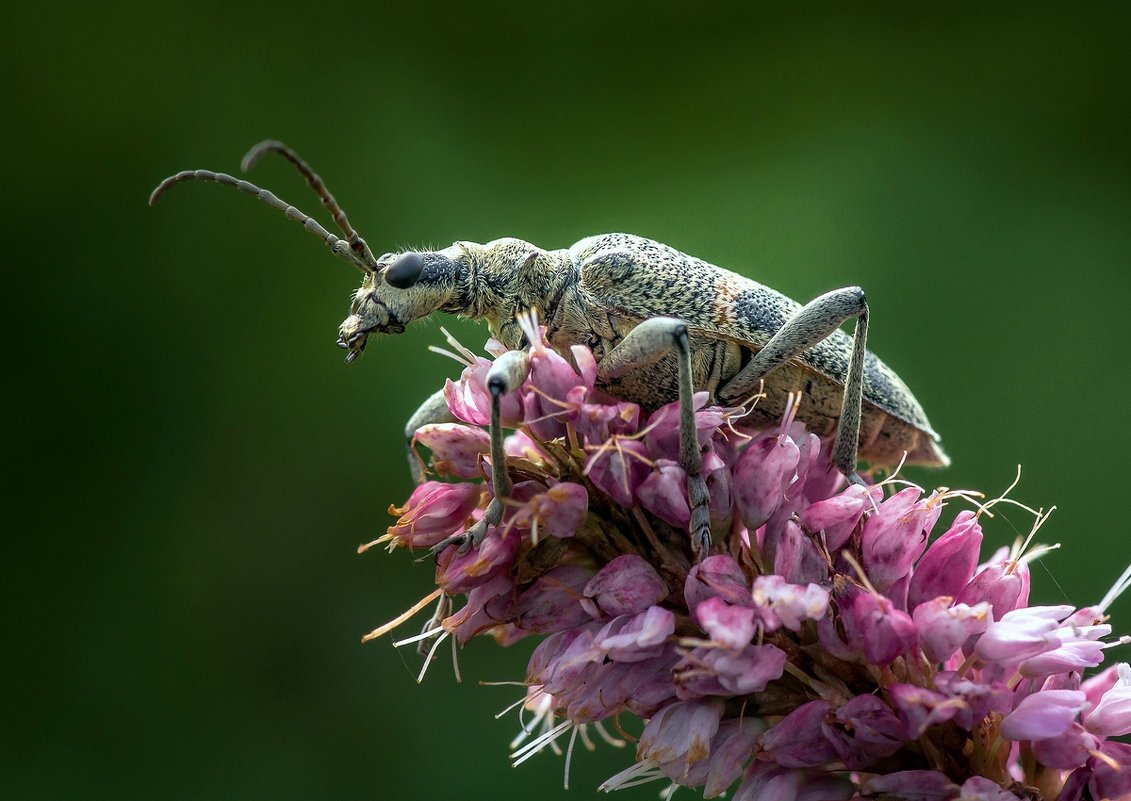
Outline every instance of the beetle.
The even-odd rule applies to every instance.
[[[372,334],[401,334],[409,323],[439,311],[486,321],[491,334],[511,350],[498,359],[486,378],[493,399],[491,433],[493,499],[477,524],[437,545],[437,551],[457,542],[464,549],[478,545],[489,526],[499,522],[510,489],[499,422],[500,398],[520,385],[526,374],[526,342],[517,318],[523,311],[536,310],[546,323],[548,342],[565,355],[577,343],[591,348],[598,364],[597,385],[617,398],[652,409],[677,400],[680,405],[680,466],[688,473],[692,544],[701,559],[711,545],[707,492],[694,425],[693,392],[706,389],[712,402],[733,405],[761,393],[750,419],[764,425],[781,416],[792,392],[801,392],[805,400],[796,414],[814,434],[833,438],[832,461],[850,480],[861,481],[855,472],[860,456],[874,465],[908,463],[944,467],[950,462],[918,401],[900,378],[866,348],[869,307],[859,286],[833,290],[803,305],[764,285],[650,239],[619,233],[588,237],[565,249],[546,250],[517,238],[502,238],[486,243],[458,242],[443,250],[387,253],[377,259],[318,175],[294,151],[271,139],[254,146],[240,165],[246,173],[267,152],[276,152],[291,162],[311,186],[343,235],[336,236],[303,212],[250,182],[209,170],[185,170],[162,181],[149,197],[151,206],[173,185],[189,181],[217,182],[247,193],[281,211],[321,239],[334,255],[363,272],[362,283],[339,330],[338,344],[351,362],[360,356]],[[408,440],[422,424],[452,420],[440,392],[433,394],[410,419],[405,431]],[[850,319],[856,321],[851,337],[839,328]]]

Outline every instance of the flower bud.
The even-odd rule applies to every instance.
[[[982,601],[990,603],[993,609],[993,616],[996,621],[1010,611],[1028,605],[1029,570],[1024,563],[1011,561],[998,561],[985,566],[974,577],[958,594],[956,600],[962,603],[975,604]]]
[[[754,761],[747,771],[744,780],[733,796],[733,801],[846,801],[855,795],[853,784],[848,778],[820,770],[800,768],[787,768],[772,762]]]
[[[477,548],[469,548],[461,554],[458,547],[448,547],[437,556],[436,584],[450,595],[465,593],[511,568],[519,547],[519,534],[513,530],[504,534],[492,526]]]
[[[541,575],[519,594],[517,601],[517,624],[525,631],[533,633],[545,633],[561,631],[590,622],[591,618],[580,603],[584,587],[593,575],[593,570],[574,565],[558,565]]]
[[[464,369],[459,380],[455,382],[447,380],[444,387],[444,396],[450,412],[459,421],[478,426],[486,426],[490,425],[492,396],[486,385],[486,375],[493,365],[493,361],[477,356],[474,363]],[[501,398],[500,403],[501,419],[504,426],[515,427],[523,421],[522,401],[518,393],[508,393]]]
[[[431,451],[431,468],[437,475],[464,478],[477,478],[481,476],[480,457],[490,454],[490,437],[484,429],[453,423],[424,424],[413,436],[413,445],[422,444]]]
[[[467,483],[446,483],[435,481],[428,481],[416,487],[403,507],[390,506],[389,513],[400,516],[396,524],[388,528],[388,535],[397,545],[410,548],[430,548],[456,532],[465,528],[469,517],[482,501],[483,485]]]
[[[663,709],[649,720],[640,736],[637,752],[637,759],[659,764],[682,760],[688,768],[710,757],[711,739],[719,728],[723,707],[720,701],[687,701],[673,703]]]
[[[880,666],[889,664],[912,647],[917,642],[917,630],[911,618],[906,612],[896,609],[888,598],[861,591],[853,600],[850,606],[841,613],[846,642],[869,664]]]
[[[959,789],[944,773],[930,770],[906,770],[879,776],[865,782],[862,789],[864,795],[885,798],[896,798],[902,801],[948,801],[955,798]]]
[[[775,762],[786,767],[817,767],[838,758],[837,752],[823,730],[823,725],[832,708],[825,700],[815,700],[801,705],[768,730],[762,738],[762,747]]]
[[[588,495],[584,487],[579,484],[567,482],[561,482],[540,493],[533,495],[514,515],[511,519],[514,525],[533,532],[536,526],[539,535],[543,532],[560,539],[572,537],[585,519],[588,507]]]
[[[694,565],[688,573],[684,586],[684,597],[689,610],[694,613],[698,605],[709,598],[718,596],[729,603],[739,605],[752,605],[751,592],[746,574],[731,556],[724,555],[713,555]]]
[[[739,458],[734,470],[735,500],[738,511],[745,526],[752,532],[764,524],[784,502],[786,490],[795,479],[800,452],[793,440],[785,435],[762,435],[751,442]]]
[[[792,583],[799,584],[823,582],[828,579],[830,568],[829,560],[818,548],[811,538],[804,534],[800,525],[792,516],[786,517],[780,511],[765,524],[763,535],[763,558],[773,566],[773,573]]]
[[[728,648],[739,650],[751,642],[755,632],[754,609],[729,604],[717,595],[701,603],[695,608],[695,615],[700,625],[713,642]]]
[[[585,585],[582,605],[594,619],[640,612],[662,601],[669,593],[667,585],[651,565],[641,557],[634,554],[625,554],[615,558],[603,568]]]
[[[530,374],[521,392],[526,425],[535,436],[543,440],[552,440],[565,434],[565,417],[571,390],[581,387],[591,391],[596,372],[586,378],[579,375],[569,361],[540,341],[531,343],[529,354]]]
[[[639,429],[640,409],[637,404],[609,400],[605,402],[590,402],[589,397],[592,393],[584,387],[576,387],[568,393],[566,401],[570,408],[568,417],[575,430],[586,445],[599,446],[615,434],[633,434]]]
[[[1118,681],[1100,697],[1098,702],[1085,717],[1084,723],[1089,732],[1105,737],[1115,737],[1131,734],[1131,667],[1126,663],[1121,663],[1117,666]]]
[[[595,486],[610,497],[614,502],[623,507],[630,507],[636,504],[637,490],[650,473],[651,468],[645,445],[637,440],[615,437],[590,455],[585,470],[585,474]]]
[[[829,595],[828,591],[813,583],[806,585],[790,584],[783,577],[776,575],[766,575],[755,578],[752,597],[756,605],[771,612],[777,621],[791,631],[799,631],[806,620],[819,620],[825,616],[829,605]]]
[[[822,725],[822,730],[843,763],[851,770],[863,770],[876,761],[894,755],[905,743],[903,726],[897,717],[883,701],[873,695],[858,695],[841,705],[834,714],[827,715]]]
[[[747,715],[740,718],[731,718],[722,722],[711,744],[709,768],[703,791],[704,798],[709,799],[720,796],[742,774],[743,768],[753,753],[757,740],[766,729],[766,723],[758,718]]]
[[[873,501],[878,503],[882,498],[882,488],[865,486],[853,484],[837,495],[812,503],[800,512],[799,517],[804,528],[812,533],[824,533],[826,547],[832,552],[844,547],[852,532],[860,521],[866,509],[870,508]]]
[[[640,662],[660,655],[667,640],[675,631],[675,615],[669,610],[656,605],[634,615],[622,615],[608,622],[594,637],[594,643],[603,653],[605,658],[620,662]]]
[[[950,528],[930,546],[916,564],[908,595],[908,608],[913,609],[922,603],[941,596],[955,597],[969,582],[973,575],[982,541],[982,531],[975,514],[967,509],[958,514]]]
[[[648,433],[643,437],[649,453],[655,459],[678,460],[680,452],[680,411],[678,401],[658,408],[649,418],[647,427]],[[709,397],[706,392],[696,392],[693,397],[692,405],[695,410],[696,436],[700,449],[706,448],[725,419],[718,407],[703,408]]]
[[[914,607],[913,620],[917,628],[920,647],[929,660],[938,663],[946,662],[968,639],[984,632],[990,621],[991,607],[987,602],[972,607],[965,604],[951,604],[952,598],[938,597]]]
[[[725,648],[702,646],[694,649],[675,665],[674,677],[679,697],[686,699],[714,695],[718,696],[741,695],[762,692],[769,682],[781,677],[787,657],[783,651],[772,645],[749,645],[737,652]]]
[[[1090,783],[1091,797],[1095,799],[1125,799],[1131,796],[1131,772],[1128,768],[1131,763],[1131,744],[1116,742],[1106,742],[1101,749],[1103,759],[1095,758],[1091,761],[1094,765],[1092,778]]]
[[[687,474],[676,462],[666,459],[661,459],[656,462],[656,468],[640,485],[637,491],[638,500],[643,507],[661,519],[678,528],[687,529],[690,519],[690,510],[688,496]]]
[[[862,563],[873,586],[881,592],[887,591],[899,580],[908,574],[915,561],[923,552],[929,532],[941,513],[942,504],[935,501],[935,496],[921,501],[918,487],[907,487],[880,504],[878,510],[866,521],[861,536],[861,549]]]
[[[458,611],[443,620],[441,624],[444,629],[452,634],[460,644],[465,644],[475,636],[511,621],[515,614],[513,600],[515,589],[513,583],[506,574],[498,574],[491,579],[475,587],[468,593],[465,605]]]
[[[1001,735],[1014,740],[1039,740],[1064,735],[1075,721],[1077,716],[1088,705],[1084,693],[1070,690],[1049,690],[1034,693],[1022,699],[1011,713],[1002,720]]]

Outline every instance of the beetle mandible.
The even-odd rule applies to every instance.
[[[318,175],[291,149],[271,139],[253,147],[240,166],[247,172],[264,153],[277,152],[293,164],[318,196],[344,237],[332,234],[306,214],[250,182],[208,170],[183,171],[162,181],[150,196],[151,206],[172,185],[196,179],[233,186],[282,211],[321,239],[335,255],[364,273],[339,332],[338,345],[347,351],[347,363],[361,355],[371,334],[401,333],[409,323],[438,311],[487,321],[491,334],[512,350],[498,359],[486,379],[493,399],[491,432],[493,499],[476,525],[436,546],[477,547],[489,526],[499,523],[511,484],[505,465],[499,413],[500,397],[522,384],[526,374],[525,338],[516,317],[526,310],[538,310],[547,326],[549,343],[564,354],[575,343],[591,347],[598,364],[598,386],[618,398],[652,409],[677,400],[680,405],[680,464],[688,475],[692,544],[701,559],[711,545],[708,497],[694,425],[693,393],[705,389],[714,403],[736,404],[762,391],[751,418],[767,424],[782,414],[790,392],[802,391],[805,401],[796,415],[814,434],[833,438],[832,463],[853,481],[859,456],[877,465],[905,462],[940,467],[950,463],[917,400],[895,373],[866,349],[869,308],[860,287],[836,289],[802,305],[766,286],[647,238],[620,233],[587,237],[567,249],[546,250],[512,237],[481,244],[461,241],[439,251],[388,253],[377,259]],[[405,427],[408,440],[425,423],[452,421],[441,392],[427,399]],[[848,320],[856,320],[852,337],[839,329]]]

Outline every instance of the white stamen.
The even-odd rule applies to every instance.
[[[898,482],[903,483],[911,483],[897,478],[908,457],[908,452],[905,450],[895,468],[890,475],[880,482],[875,486],[884,486],[885,484]]]
[[[625,789],[654,781],[661,777],[658,764],[647,761],[641,761],[631,766],[609,778],[599,786],[598,790],[608,793],[616,790]]]
[[[979,514],[983,513],[992,518],[993,514],[989,510],[996,504],[1007,500],[1008,495],[1018,484],[1020,480],[1022,471],[1022,467],[1019,463],[1013,482],[996,498],[992,499],[981,506],[979,510]],[[1015,502],[1009,501],[1026,509],[1032,513],[1033,510]]]
[[[563,789],[569,790],[569,774],[573,750],[578,732],[583,726],[580,724],[573,728],[566,752],[564,765],[563,784]]]
[[[515,767],[525,761],[558,738],[567,729],[574,725],[571,721],[565,720],[526,744],[510,755],[514,760],[511,767]]]
[[[1120,771],[1123,767],[1116,759],[1100,750],[1096,749],[1097,750],[1090,750],[1089,753],[1098,760],[1103,762],[1110,768],[1115,771]]]
[[[622,748],[627,744],[625,740],[612,736],[606,729],[601,721],[597,721],[593,724],[594,727],[605,742],[610,745],[615,747]]]
[[[740,420],[753,412],[759,401],[767,397],[764,388],[764,380],[759,380],[759,388],[757,392],[739,403],[734,410],[734,414],[727,416],[728,427],[738,435],[747,439],[751,439],[751,437],[735,430],[732,425],[732,420]]]
[[[423,680],[429,666],[439,646],[450,634],[445,631],[442,635],[438,637],[426,656],[424,663],[418,675],[416,680],[419,685]]]
[[[371,548],[375,546],[388,541],[395,540],[394,534],[386,533],[376,539],[358,546],[357,551],[358,555],[364,553]],[[395,547],[395,541],[390,545],[389,550],[392,551]]]
[[[545,346],[539,331],[539,319],[537,309],[530,309],[519,312],[516,316],[516,320],[527,339],[533,352],[541,352]]]
[[[506,707],[493,716],[497,720],[503,717],[517,707],[525,705],[527,699],[524,697]],[[520,719],[521,717],[521,710],[520,712]],[[523,726],[524,730],[525,726]]]
[[[795,419],[799,409],[802,395],[798,392],[789,392],[787,396],[786,405],[780,426],[779,435],[783,437],[788,435],[789,428],[791,427]]]
[[[1030,532],[1025,538],[1023,542],[1015,542],[1011,552],[1011,559],[1025,563],[1031,562],[1047,553],[1060,547],[1059,543],[1034,547],[1032,551],[1028,550],[1036,534],[1056,509],[1054,504],[1046,514],[1042,508],[1036,511],[1036,519]]]
[[[588,733],[588,725],[581,725],[579,728],[579,732],[582,743],[586,750],[591,752],[596,750],[596,744],[593,742]]]
[[[475,354],[461,343],[445,328],[441,325],[440,330],[445,336],[446,341],[461,355],[458,357],[452,356],[458,361],[468,366],[473,366],[477,363]]]
[[[1131,586],[1131,565],[1129,565],[1120,576],[1097,606],[1101,612],[1106,612],[1107,608],[1124,592]]]
[[[440,626],[435,628],[429,629],[411,637],[400,640],[393,643],[394,647],[400,647],[446,633]]]
[[[457,648],[457,639],[453,636],[451,640],[452,652],[452,661],[454,677],[457,683],[462,683],[462,678],[458,663]]]
[[[439,355],[447,357],[462,364],[467,364],[458,355],[450,351],[435,345],[430,345],[426,348],[430,351]]]

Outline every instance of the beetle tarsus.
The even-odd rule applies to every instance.
[[[465,531],[449,536],[431,548],[431,554],[438,555],[451,545],[458,545],[458,554],[462,555],[472,548],[478,548],[485,536],[489,527],[497,525],[501,521],[503,509],[503,502],[497,498],[493,498],[485,510],[481,518]]]
[[[701,474],[688,475],[689,498],[691,507],[691,515],[690,526],[692,547],[696,560],[700,562],[708,555],[712,542],[712,534],[710,522],[709,497],[708,489],[705,481]]]

